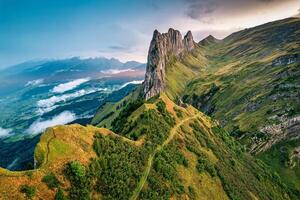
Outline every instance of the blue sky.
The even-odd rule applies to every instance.
[[[129,60],[146,61],[148,47],[154,28],[164,32],[170,27],[181,30],[183,34],[188,30],[192,30],[196,41],[201,39],[210,34],[222,38],[235,31],[270,21],[295,15],[300,7],[300,0],[288,0],[284,1],[276,0],[221,0],[113,0],[109,1],[97,0],[0,0],[0,68],[33,59],[54,58],[65,58],[74,56],[89,57],[116,57],[123,61]]]

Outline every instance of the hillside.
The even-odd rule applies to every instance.
[[[291,18],[274,22],[239,32],[233,34],[221,41],[204,46],[205,50],[205,55],[208,59],[209,63],[200,75],[188,84],[184,95],[182,95],[184,101],[189,102],[201,110],[219,120],[224,127],[229,131],[235,133],[238,138],[250,148],[251,152],[260,152],[265,150],[278,140],[284,139],[284,137],[294,137],[296,133],[290,132],[287,134],[276,134],[264,128],[270,125],[287,122],[288,120],[295,119],[299,114],[299,93],[298,89],[299,83],[299,56],[300,48],[299,44],[300,26],[300,18]]]
[[[299,157],[297,149],[300,143],[300,123],[299,119],[300,97],[299,89],[300,83],[300,45],[299,41],[300,33],[300,18],[288,18],[241,31],[233,34],[223,40],[212,43],[199,44],[204,50],[208,63],[196,77],[186,85],[185,90],[181,96],[184,102],[190,103],[202,111],[219,121],[221,125],[243,144],[249,151],[265,161],[287,181],[290,187],[294,188],[296,193],[300,195]]]
[[[21,172],[0,171],[0,198],[5,199],[25,199],[25,195],[21,191],[31,195],[30,191],[35,191],[34,199],[53,199],[55,194],[70,195],[70,199],[86,199],[90,197],[94,199],[232,199],[289,199],[286,193],[287,189],[280,181],[276,175],[272,173],[260,162],[255,161],[252,157],[242,152],[240,147],[228,134],[209,118],[191,106],[180,107],[173,103],[166,95],[162,94],[159,98],[153,98],[146,102],[141,104],[126,118],[126,123],[111,128],[120,130],[118,135],[107,129],[89,126],[85,127],[78,125],[59,126],[48,129],[43,135],[35,151],[35,157],[38,168],[34,170]],[[116,120],[123,122],[123,117]],[[32,190],[24,190],[25,186]]]
[[[300,193],[299,133],[300,129],[299,120],[300,97],[299,88],[300,83],[299,58],[300,45],[299,40],[300,18],[290,18],[273,22],[235,33],[222,40],[217,40],[211,36],[194,45],[193,51],[187,52],[182,52],[180,56],[176,56],[177,51],[172,51],[166,56],[158,52],[164,52],[164,49],[157,49],[158,53],[152,52],[155,57],[149,56],[148,61],[157,59],[167,60],[162,76],[157,79],[164,83],[159,85],[164,88],[155,89],[154,91],[164,90],[171,99],[178,103],[185,102],[190,104],[213,118],[243,145],[246,150],[264,161],[272,170],[277,172],[288,186],[298,197]],[[116,104],[103,106],[98,112],[93,121],[95,125],[111,127],[111,123],[128,100],[124,100]],[[161,73],[156,66],[148,65],[148,71],[155,75]],[[155,39],[159,46],[168,46],[168,41]],[[175,43],[178,47],[182,46],[179,35]]]

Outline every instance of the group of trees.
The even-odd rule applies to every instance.
[[[104,199],[128,199],[137,185],[137,183],[143,171],[148,155],[143,149],[135,146],[129,143],[122,140],[121,138],[113,136],[104,136],[97,133],[94,144],[94,148],[98,156],[97,158],[93,160],[89,168],[95,183],[94,188],[102,195]]]
[[[64,172],[66,177],[67,177],[71,184],[71,189],[70,187],[69,193],[70,199],[79,200],[86,200],[90,199],[91,185],[91,177],[85,166],[80,163],[81,162],[75,161],[70,161],[66,166]]]

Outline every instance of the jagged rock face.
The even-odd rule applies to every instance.
[[[153,36],[149,49],[148,54],[148,59],[146,72],[145,79],[143,86],[144,87],[143,91],[143,95],[146,100],[160,93],[165,87],[165,78],[166,66],[171,56],[179,57],[185,53],[192,51],[195,47],[195,43],[191,31],[189,31],[183,39],[181,33],[177,30],[172,29],[170,28],[168,32],[162,34],[155,30]]]

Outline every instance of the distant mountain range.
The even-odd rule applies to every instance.
[[[115,74],[119,71],[120,72],[131,72],[131,76],[140,76],[144,74],[145,64],[133,61],[123,63],[116,59],[97,58],[81,59],[77,57],[61,60],[51,60],[31,61],[23,63],[4,69],[0,71],[0,96],[6,95],[19,89],[23,88],[24,85],[30,85],[42,82],[46,84],[56,82],[62,82],[66,80],[71,80],[81,78],[89,77],[92,79],[98,79],[105,76],[110,76]],[[109,73],[114,72],[116,73]]]

